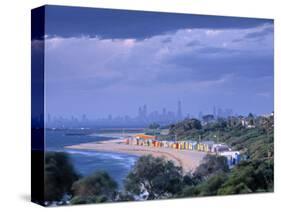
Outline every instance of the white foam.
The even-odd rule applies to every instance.
[[[110,153],[104,152],[105,153],[100,152],[88,151],[70,150],[66,150],[67,153],[72,154],[79,154],[89,156],[94,156],[111,159],[120,160],[125,160],[131,162],[129,163],[133,163],[135,160],[135,158],[131,156],[118,154],[114,153]]]

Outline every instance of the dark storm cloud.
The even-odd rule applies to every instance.
[[[234,43],[238,43],[244,41],[246,39],[238,38],[231,41]]]
[[[234,39],[232,42],[236,43],[245,41],[246,40],[254,39],[259,40],[263,39],[264,38],[269,35],[273,35],[274,33],[274,28],[273,24],[274,23],[270,24],[260,30],[252,32],[250,32],[246,34],[242,37],[240,38]]]
[[[239,53],[240,51],[235,49],[231,49],[219,47],[203,47],[205,48],[201,48],[196,51],[197,53],[208,54],[230,54]]]
[[[175,71],[169,71],[159,74],[159,80],[163,82],[170,83],[188,81],[194,81],[215,80],[219,79],[225,75],[229,75],[234,74],[241,77],[248,78],[258,78],[273,75],[273,59],[272,55],[263,56],[257,55],[249,54],[241,52],[237,54],[229,54],[229,50],[225,50],[219,49],[217,56],[212,56],[204,54],[197,54],[191,53],[175,55],[175,56],[170,58],[168,62],[177,65]],[[211,48],[207,48],[209,52]]]
[[[168,38],[163,39],[162,42],[163,43],[171,43],[172,39],[168,37]]]
[[[122,10],[102,9],[75,7],[53,6],[46,6],[46,34],[53,36],[69,37],[85,35],[92,37],[98,36],[104,38],[129,38],[142,39],[184,28],[189,28],[222,29],[242,29],[251,28],[268,23],[272,23],[272,20],[266,19],[247,18],[215,16],[194,15],[186,14],[152,12]]]
[[[273,26],[269,26],[271,27],[267,27],[261,30],[256,32],[252,32],[245,35],[245,38],[260,38],[270,34],[273,34]]]
[[[194,40],[189,42],[185,45],[188,47],[192,47],[201,45],[200,41],[196,40]]]

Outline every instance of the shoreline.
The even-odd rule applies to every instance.
[[[82,150],[92,150],[101,152],[122,153],[136,156],[151,155],[155,157],[163,157],[168,160],[172,160],[177,166],[181,166],[184,172],[190,172],[194,171],[196,167],[200,164],[202,159],[207,153],[189,150],[181,150],[159,147],[161,148],[144,146],[140,146],[125,144],[124,139],[120,138],[118,139],[114,139],[96,142],[91,142],[78,144],[69,146],[63,147],[67,149]]]

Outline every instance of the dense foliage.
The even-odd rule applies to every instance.
[[[48,201],[60,201],[65,194],[67,194],[71,193],[71,189],[73,182],[77,180],[78,179],[78,175],[74,169],[74,168],[67,154],[66,153],[58,152],[48,152],[45,156],[45,200]]]
[[[47,152],[45,156],[45,200],[50,204],[53,202],[61,202],[58,204],[66,204],[70,197],[71,199],[70,204],[94,203],[101,202],[114,201],[116,197],[117,193],[117,183],[105,172],[96,172],[91,175],[86,177],[82,177],[77,174],[67,153],[57,152]]]
[[[185,120],[171,125],[169,131],[170,131],[170,135],[179,135],[177,136],[182,137],[184,134],[185,136],[187,132],[189,133],[196,132],[198,130],[202,129],[202,126],[200,121],[196,119],[187,119]]]
[[[197,181],[193,177],[193,184],[185,186],[179,194],[179,197],[185,197],[204,196],[217,195],[240,194],[258,192],[269,192],[273,191],[273,161],[271,160],[261,161],[256,160],[252,161],[244,161],[231,170],[229,171],[219,171],[215,174],[209,176],[202,181]]]
[[[227,119],[219,119],[213,122],[208,123],[203,126],[199,125],[199,121],[195,119],[187,119],[170,126],[170,132],[168,136],[161,136],[160,139],[171,139],[177,136],[178,140],[188,139],[189,140],[213,140],[217,142],[224,143],[228,144],[233,150],[239,151],[247,157],[251,159],[258,159],[262,158],[273,157],[274,153],[273,149],[274,132],[273,116],[267,117],[256,117],[255,119],[251,113],[247,118],[248,123],[254,123],[253,128],[248,128],[244,126],[240,122],[237,117],[230,117]]]
[[[175,166],[172,161],[168,161],[163,158],[155,158],[150,155],[148,156],[143,156],[139,158],[132,170],[128,175],[125,181],[125,188],[128,193],[133,195],[142,196],[143,199],[160,199],[170,197],[177,193],[181,189],[182,181],[182,168]]]
[[[251,161],[244,161],[236,167],[234,168],[225,182],[222,186],[218,191],[218,194],[222,195],[227,194],[238,194],[245,193],[260,192],[273,191],[273,160],[253,160]]]
[[[89,176],[83,178],[75,182],[72,187],[73,192],[74,196],[72,200],[71,201],[72,204],[95,203],[100,202],[113,201],[115,198],[117,193],[116,188],[117,190],[117,183],[105,172],[96,172]]]
[[[197,167],[193,174],[196,179],[203,181],[201,180],[207,179],[207,178],[220,172],[228,172],[229,170],[227,163],[227,161],[225,157],[213,155],[206,155],[203,159],[202,163]]]
[[[226,119],[220,119],[210,122],[199,128],[194,126],[190,128],[188,123],[195,122],[188,119],[170,126],[170,133],[167,137],[163,136],[164,140],[177,135],[178,139],[203,140],[213,140],[217,142],[228,144],[233,150],[239,150],[245,160],[231,170],[227,170],[227,168],[215,168],[214,162],[222,165],[222,161],[218,158],[213,161],[209,158],[205,158],[203,163],[196,169],[192,176],[190,185],[185,186],[179,194],[180,197],[200,196],[217,195],[236,194],[258,192],[264,192],[273,191],[274,181],[274,164],[273,160],[274,154],[274,116],[264,117],[254,117],[252,113],[246,118],[247,126],[243,126],[238,117],[230,117]]]

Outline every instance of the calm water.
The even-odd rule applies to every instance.
[[[82,150],[74,150],[64,149],[63,146],[71,145],[88,142],[92,142],[112,139],[108,137],[103,137],[92,135],[65,135],[66,131],[52,131],[47,130],[46,133],[46,147],[48,151],[63,151],[69,153],[72,161],[77,171],[84,176],[88,175],[96,171],[100,170],[107,171],[118,183],[122,188],[123,180],[131,169],[135,162],[138,157],[130,155],[115,153],[111,153]]]

